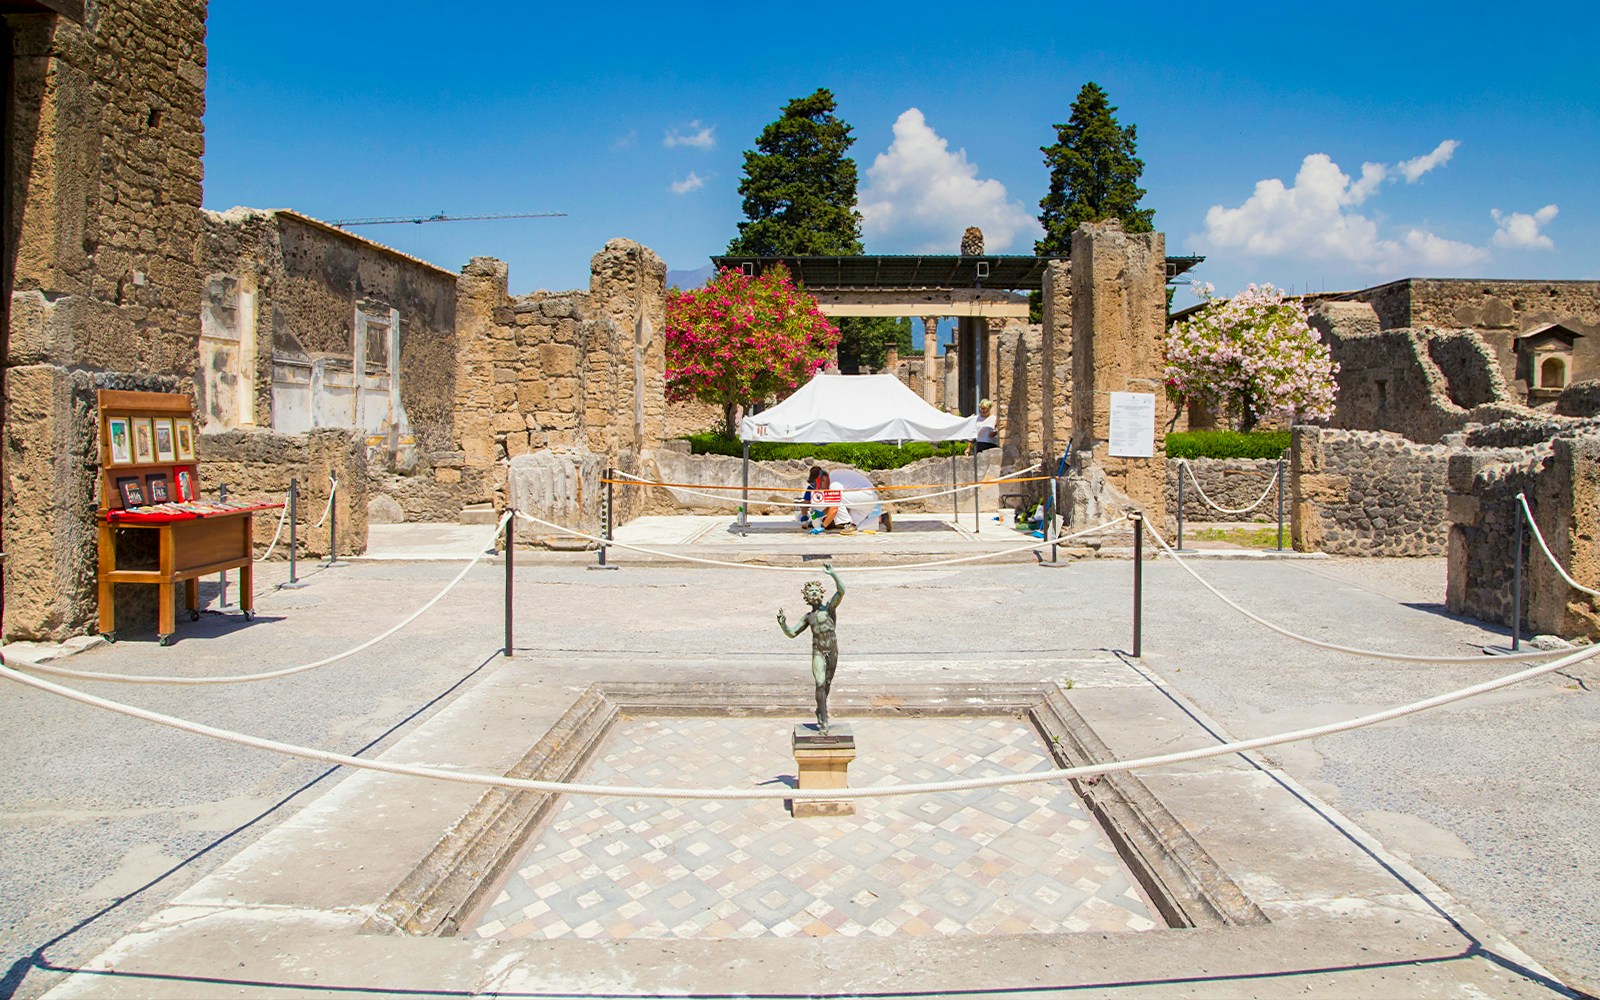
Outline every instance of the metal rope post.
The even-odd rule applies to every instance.
[[[1285,464],[1281,456],[1277,463],[1277,519],[1278,523],[1277,544],[1277,551],[1282,552],[1284,548],[1284,476]]]
[[[298,509],[298,478],[292,476],[288,493],[289,547],[289,577],[287,581],[279,584],[279,589],[294,589],[304,586],[297,578],[297,531]]]
[[[228,607],[227,595],[228,585],[226,569],[219,573],[220,592],[218,610]],[[219,502],[225,504],[227,500],[227,483],[220,483],[218,489]],[[253,537],[250,541],[253,550]]]
[[[742,444],[742,500],[739,515],[739,527],[741,536],[746,536],[748,532],[749,482],[749,461],[750,447],[749,442],[745,440]]]
[[[1054,476],[1050,478],[1049,485],[1049,495],[1050,501],[1042,525],[1046,537],[1054,543],[1058,535],[1055,525],[1057,506],[1057,480]],[[1051,544],[1051,562],[1055,564],[1058,560],[1058,545]]]
[[[1133,621],[1132,656],[1140,659],[1142,652],[1142,581],[1143,529],[1144,521],[1142,512],[1134,511],[1129,514],[1134,524]]]
[[[1516,653],[1519,649],[1522,606],[1522,574],[1524,543],[1524,523],[1522,513],[1519,509],[1516,513],[1515,552],[1511,616],[1512,630],[1511,650]]]
[[[980,488],[977,484],[979,480],[978,470],[979,466],[978,450],[974,441],[972,457],[974,500],[974,527],[975,533],[981,533],[981,515]]]
[[[505,549],[504,610],[504,632],[503,657],[510,658],[514,657],[513,634],[514,594],[514,537],[516,522],[516,511],[508,507],[505,513],[504,541]],[[602,559],[605,550],[602,546]]]
[[[606,467],[604,487],[602,493],[602,508],[601,513],[604,539],[608,542],[612,539],[612,518],[613,486],[612,481],[614,477],[612,467]],[[606,566],[608,545],[600,544],[598,551],[598,565],[602,568]]]
[[[1176,551],[1185,552],[1183,543],[1184,525],[1185,485],[1185,474],[1186,468],[1181,459],[1178,466],[1177,505]]]

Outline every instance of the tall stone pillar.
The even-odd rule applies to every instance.
[[[939,371],[937,336],[938,317],[923,317],[924,331],[924,398],[930,405],[939,406],[940,402],[938,389]]]
[[[1114,221],[1081,225],[1073,234],[1071,259],[1073,348],[1072,355],[1072,436],[1076,481],[1072,512],[1074,522],[1096,523],[1131,506],[1142,509],[1155,524],[1166,526],[1164,429],[1171,417],[1171,406],[1164,391],[1162,343],[1165,330],[1165,259],[1163,233],[1128,234]],[[1112,392],[1150,393],[1155,396],[1155,438],[1152,458],[1111,457],[1106,451],[1110,435],[1110,396]]]
[[[1043,458],[1054,467],[1071,436],[1072,291],[1070,262],[1052,259],[1047,264],[1043,280],[1042,297],[1041,365],[1038,403],[1040,428],[1040,444]]]
[[[982,364],[985,351],[986,320],[978,317],[959,317],[957,329],[958,359],[959,357],[957,406],[959,414],[970,415],[977,412]]]

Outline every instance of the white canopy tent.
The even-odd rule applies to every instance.
[[[914,441],[937,442],[975,439],[977,431],[977,416],[960,417],[945,413],[924,401],[894,375],[818,375],[781,403],[761,413],[743,418],[739,427],[742,441],[802,442],[813,443],[881,441]]]
[[[892,374],[844,375],[819,374],[781,403],[740,421],[740,437],[743,443],[743,501],[739,523],[742,530],[747,523],[749,500],[749,446],[752,441],[820,443],[882,441],[912,441],[935,442],[976,439],[978,417],[949,415],[930,405]]]

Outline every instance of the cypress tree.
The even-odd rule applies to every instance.
[[[1137,204],[1147,191],[1138,186],[1144,163],[1136,155],[1136,126],[1119,126],[1105,91],[1092,81],[1084,85],[1072,106],[1069,122],[1055,125],[1058,141],[1040,149],[1050,170],[1050,189],[1041,203],[1040,221],[1046,233],[1035,245],[1036,254],[1068,254],[1072,231],[1082,222],[1118,219],[1128,233],[1152,231],[1154,209],[1140,209]]]

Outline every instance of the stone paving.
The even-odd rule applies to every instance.
[[[721,938],[1142,931],[1164,926],[1097,824],[1065,783],[1043,783],[945,796],[861,800],[856,816],[795,820],[778,802],[569,798],[468,934],[483,938]],[[583,780],[612,784],[735,786],[794,782],[789,736],[795,719],[640,718],[620,721]],[[938,781],[1053,767],[1033,728],[1016,718],[898,719],[852,719],[859,750],[851,771],[852,785]]]

